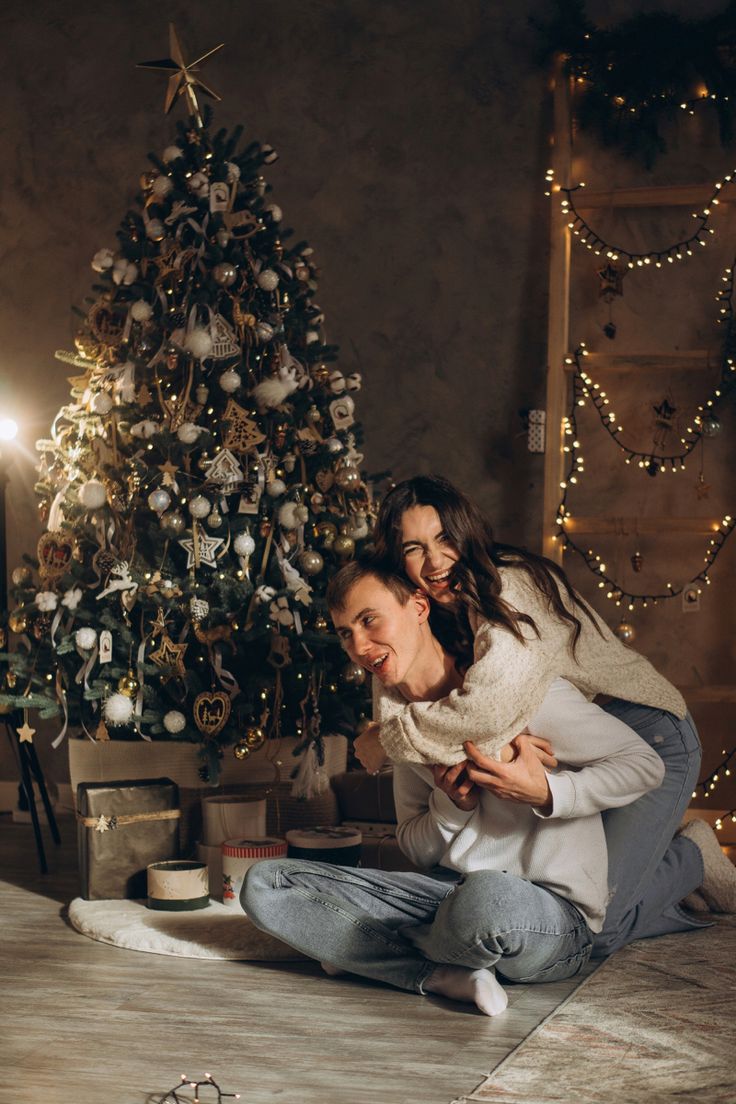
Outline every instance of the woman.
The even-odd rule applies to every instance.
[[[385,498],[376,523],[376,551],[433,599],[433,630],[466,670],[463,688],[438,702],[406,704],[376,683],[375,718],[379,726],[360,737],[355,747],[364,765],[376,767],[386,753],[395,761],[455,764],[467,758],[466,740],[477,746],[468,765],[468,776],[491,789],[495,783],[483,767],[524,728],[555,678],[566,678],[589,698],[604,695],[603,707],[633,729],[660,754],[666,768],[662,786],[630,805],[604,813],[611,893],[604,929],[597,938],[594,953],[600,957],[637,938],[701,926],[679,903],[696,886],[700,886],[699,906],[736,912],[736,873],[720,851],[713,832],[700,820],[675,835],[698,777],[700,742],[681,695],[646,659],[622,644],[594,611],[573,590],[563,571],[549,559],[495,541],[490,527],[473,503],[441,476],[419,476],[397,485]],[[489,710],[487,688],[491,684],[496,692]]]

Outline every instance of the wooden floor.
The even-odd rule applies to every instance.
[[[424,998],[355,979],[329,979],[313,964],[268,964],[191,960],[127,951],[98,943],[78,934],[64,920],[64,903],[77,894],[74,823],[61,819],[62,847],[48,846],[52,873],[40,876],[30,828],[0,816],[0,973],[3,999],[0,1006],[1,1100],[21,1104],[141,1104],[175,1086],[182,1072],[197,1078],[209,1070],[225,1091],[241,1093],[242,1104],[445,1104],[472,1091],[495,1066],[576,987],[581,979],[543,986],[510,986],[510,1009],[493,1021],[466,1007],[436,998]],[[214,1100],[203,1093],[202,1104]]]

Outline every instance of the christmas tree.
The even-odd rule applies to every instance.
[[[203,59],[186,66],[172,26],[171,59],[147,64],[171,72],[166,110],[183,94],[190,117],[140,179],[141,192],[121,223],[116,248],[101,248],[91,262],[99,278],[83,313],[73,352],[56,355],[74,368],[70,401],[59,411],[48,440],[41,440],[38,491],[46,527],[35,557],[13,571],[14,597],[0,706],[64,716],[63,730],[96,738],[179,738],[201,743],[204,776],[214,783],[225,747],[243,760],[267,739],[294,734],[319,748],[322,732],[351,732],[365,699],[364,672],[347,660],[329,629],[323,595],[329,575],[368,537],[372,514],[371,488],[361,476],[360,434],[352,397],[362,380],[335,367],[336,347],[326,343],[323,311],[315,300],[318,273],[313,250],[286,228],[262,171],[278,157],[271,147],[254,141],[241,148],[241,130],[212,132],[210,112],[201,113],[196,93],[214,94],[194,75]]]

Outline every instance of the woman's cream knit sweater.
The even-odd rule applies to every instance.
[[[515,567],[501,568],[502,598],[513,608],[532,617],[540,634],[522,622],[523,643],[507,630],[480,619],[475,627],[474,659],[461,688],[437,702],[408,703],[397,691],[385,689],[374,679],[374,719],[380,722],[380,740],[391,760],[452,764],[464,759],[463,741],[471,738],[484,753],[494,755],[527,726],[555,678],[566,678],[590,700],[600,693],[667,711],[683,718],[687,708],[681,695],[645,658],[623,644],[595,612],[590,611],[600,629],[600,634],[581,609],[572,607],[563,594],[566,606],[579,617],[582,629],[573,655],[570,645],[572,627],[553,612],[525,570]]]

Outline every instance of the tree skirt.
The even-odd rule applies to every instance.
[[[649,1104],[669,1104],[676,1100],[706,1101],[710,1104],[732,1104],[736,1098],[733,1065],[733,1027],[736,1016],[736,917],[720,916],[716,926],[703,930],[637,941],[613,955],[591,976],[474,1091],[454,1104],[520,1104],[523,1100],[540,1104],[619,1104],[623,1101],[645,1101]]]
[[[129,900],[88,901],[77,897],[69,904],[68,915],[71,924],[79,932],[93,939],[127,949],[190,958],[266,961],[303,960],[304,956],[282,942],[260,930],[241,912],[214,901],[207,908],[189,912],[167,912],[148,909],[144,902]]]

